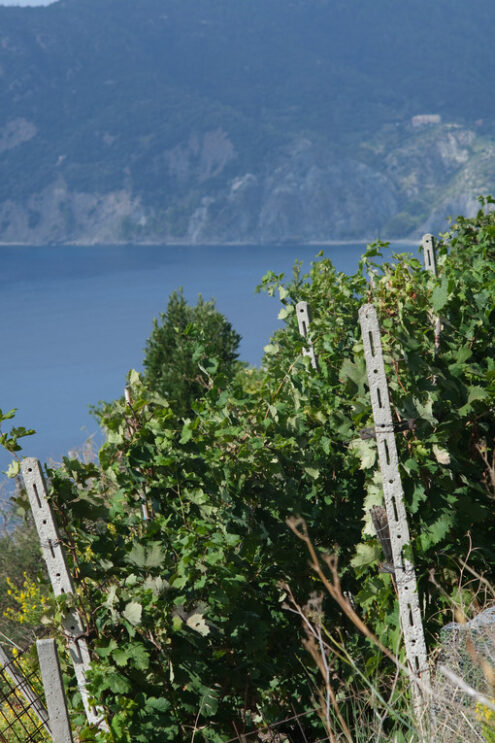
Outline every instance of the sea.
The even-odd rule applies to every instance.
[[[4,424],[4,432],[11,424],[36,429],[36,434],[22,440],[22,455],[36,457],[43,462],[58,462],[70,451],[80,450],[89,438],[97,449],[104,439],[88,408],[103,400],[110,401],[122,395],[128,369],[141,370],[145,343],[153,328],[153,318],[166,311],[169,294],[182,286],[186,300],[195,304],[200,292],[205,299],[215,298],[217,309],[223,313],[242,337],[240,358],[252,365],[259,365],[266,345],[275,329],[282,324],[277,318],[280,308],[279,300],[254,291],[268,270],[291,277],[294,261],[301,261],[305,271],[320,251],[332,260],[337,270],[352,274],[365,247],[364,243],[326,245],[182,246],[0,246],[0,359],[0,407],[4,412],[17,407],[15,420]],[[417,251],[416,247],[391,245],[386,252]],[[3,449],[0,453],[0,470],[5,470],[11,458]]]

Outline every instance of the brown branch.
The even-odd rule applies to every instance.
[[[329,568],[331,573],[332,581],[328,579],[323,569],[319,558],[308,534],[306,523],[302,518],[297,518],[293,517],[287,520],[288,525],[297,537],[303,541],[306,545],[311,559],[310,566],[318,576],[331,597],[337,602],[347,616],[365,637],[375,644],[387,657],[395,663],[397,663],[397,659],[391,651],[382,644],[380,640],[376,637],[356,613],[350,604],[343,595],[337,569],[337,557],[334,555],[328,555],[323,558]]]
[[[483,461],[485,465],[486,469],[491,485],[492,490],[495,492],[495,448],[492,454],[492,460],[490,464],[488,457],[488,448],[485,441],[476,441],[474,444],[475,448]]]

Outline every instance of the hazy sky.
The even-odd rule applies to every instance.
[[[9,6],[35,6],[48,5],[57,1],[55,0],[0,0],[0,5]]]

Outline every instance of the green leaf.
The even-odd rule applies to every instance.
[[[489,396],[488,390],[485,389],[479,386],[473,386],[469,387],[468,398],[467,402],[469,404],[477,400],[486,400]]]
[[[185,576],[178,576],[172,580],[171,583],[172,587],[176,589],[180,589],[184,587],[187,583],[189,579]]]
[[[431,305],[433,310],[438,313],[447,303],[449,294],[448,289],[448,280],[446,277],[442,277],[440,284],[435,287],[432,292],[431,299]]]
[[[142,605],[134,601],[130,601],[126,606],[122,614],[123,617],[131,624],[135,626],[139,625],[141,623],[142,613]]]
[[[136,542],[133,545],[131,550],[127,556],[126,560],[130,563],[135,565],[138,567],[144,567],[146,564],[146,548],[142,543]]]
[[[160,542],[150,542],[147,547],[146,554],[146,560],[145,565],[149,568],[158,567],[163,564],[164,560],[164,553],[162,545]]]
[[[112,610],[116,602],[117,604],[118,598],[117,593],[118,589],[117,585],[114,584],[109,586],[107,595],[104,602],[104,606]]]
[[[114,431],[110,430],[107,434],[107,439],[108,443],[113,444],[120,444],[124,441],[124,437],[123,428],[119,428],[119,429]]]
[[[14,418],[17,411],[17,410],[18,409],[14,408],[7,412],[8,413],[3,413],[2,409],[1,411],[0,409],[0,421],[7,420]]]
[[[217,690],[210,688],[203,687],[203,691],[201,697],[200,709],[203,716],[208,718],[213,716],[217,714],[218,709],[219,699],[219,694]]]
[[[367,379],[367,373],[364,359],[354,362],[347,358],[345,358],[340,368],[339,377],[342,381],[351,380],[356,386],[360,394],[362,394],[364,390],[364,385]]]
[[[126,665],[128,661],[129,657],[127,651],[120,648],[118,648],[112,651],[112,658],[116,661],[117,665],[122,667]]]
[[[279,345],[275,343],[273,344],[274,343],[270,344],[267,344],[264,348],[264,352],[268,355],[273,355],[279,353],[280,349]]]
[[[358,544],[356,549],[355,556],[352,558],[351,563],[352,567],[359,568],[375,563],[381,558],[381,547],[375,542],[371,543],[367,542],[367,543]]]
[[[320,470],[314,467],[313,467],[308,466],[304,467],[304,471],[312,478],[317,480],[320,475]]]
[[[8,478],[15,478],[20,472],[20,461],[15,459],[13,460],[12,460],[5,473],[6,474]]]
[[[275,405],[269,404],[268,405],[268,409],[272,418],[277,422],[278,422],[279,418],[279,413],[278,409]]]
[[[183,622],[181,618],[181,617],[176,614],[174,614],[172,618],[172,627],[173,631],[177,632],[178,631],[182,628]]]
[[[159,597],[163,593],[170,587],[168,582],[160,576],[153,577],[148,575],[143,585],[143,589],[150,589],[155,597]]]
[[[180,444],[186,444],[193,436],[193,431],[191,427],[190,422],[186,422],[183,426],[180,440],[179,441]]]
[[[458,351],[456,355],[456,364],[464,364],[472,355],[472,349],[470,348],[470,344],[464,344]]]
[[[413,402],[415,406],[418,418],[421,418],[425,420],[433,426],[437,423],[437,419],[433,416],[433,400],[429,396],[425,402],[419,401],[421,400],[415,398]]]
[[[427,496],[424,484],[419,481],[414,483],[414,487],[410,506],[408,510],[411,514],[415,514],[418,510],[421,503],[427,501]]]
[[[131,387],[135,386],[139,384],[141,380],[139,372],[133,369],[131,369],[128,374],[128,385]]]
[[[420,537],[420,542],[423,550],[426,550],[442,541],[449,531],[452,526],[455,517],[455,513],[443,513],[437,520],[422,530]]]
[[[362,470],[371,469],[375,465],[377,458],[377,451],[376,442],[371,439],[368,440],[356,439],[350,443],[350,448],[360,460],[360,469]]]
[[[203,636],[207,636],[210,632],[210,630],[202,614],[196,613],[189,616],[186,621],[187,626],[194,630]]]
[[[285,307],[284,307],[279,311],[278,315],[278,319],[283,320],[287,318],[288,316],[294,312],[294,307],[293,305],[289,305]]]
[[[134,542],[131,550],[126,557],[127,562],[141,568],[149,568],[158,567],[163,564],[164,557],[164,553],[162,545],[160,542],[151,542],[145,546],[139,542]]]
[[[145,706],[146,710],[156,712],[163,713],[167,712],[170,707],[170,702],[164,698],[149,697],[146,699]]]
[[[113,693],[118,694],[124,694],[128,693],[131,689],[131,684],[129,680],[125,677],[115,672],[111,672],[105,677],[106,685]]]
[[[129,657],[133,662],[134,666],[139,670],[147,670],[149,666],[150,661],[150,657],[148,652],[144,646],[140,643],[132,643],[128,648],[128,653]]]
[[[99,657],[104,658],[108,657],[114,650],[118,648],[116,641],[111,639],[107,646],[101,646],[96,648],[96,652]]]

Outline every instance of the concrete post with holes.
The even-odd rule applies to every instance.
[[[423,236],[422,241],[424,256],[424,261],[425,269],[430,272],[436,277],[437,275],[436,257],[435,246],[435,240],[433,235],[428,233]],[[436,317],[433,318],[434,328],[434,340],[435,356],[437,355],[440,344],[441,323],[440,318]]]
[[[412,687],[414,706],[419,722],[423,722],[427,702],[429,683],[429,670],[423,626],[418,597],[415,570],[409,551],[410,539],[402,485],[398,467],[398,458],[388,388],[383,360],[381,338],[376,311],[373,305],[367,304],[361,307],[359,313],[379,459],[383,483],[384,498],[389,528],[394,571],[398,594],[400,617]]]
[[[61,541],[47,497],[47,492],[40,464],[36,458],[25,458],[21,465],[21,470],[34,519],[41,545],[42,554],[46,563],[53,591],[55,596],[74,593],[72,581],[67,567]],[[86,675],[90,662],[90,657],[85,637],[85,629],[82,621],[76,610],[67,613],[63,621],[63,627],[67,638],[69,651],[74,667],[77,681],[88,721],[103,729],[104,725],[101,715],[89,705],[88,694],[86,687]]]
[[[73,739],[67,707],[66,700],[55,640],[51,639],[37,640],[37,650],[48,712],[51,735],[54,743],[73,743]]]
[[[311,319],[311,313],[309,303],[302,301],[296,304],[296,312],[298,323],[299,331],[302,337],[306,339],[308,344],[307,346],[303,348],[303,356],[309,356],[311,362],[312,369],[317,369],[318,367],[317,361],[313,345],[311,340],[308,336]]]

